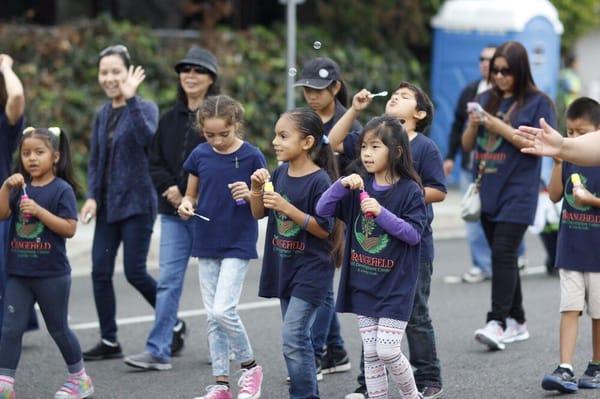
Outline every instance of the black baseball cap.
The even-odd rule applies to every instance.
[[[216,76],[218,76],[218,63],[216,57],[209,51],[205,49],[200,47],[194,46],[189,49],[185,57],[176,63],[174,67],[175,71],[179,73],[180,68],[185,65],[191,65],[203,67]]]
[[[336,81],[341,80],[341,73],[339,65],[331,59],[326,57],[320,57],[311,60],[306,63],[303,68],[298,79],[294,85],[294,87],[302,86],[320,90],[328,87]]]

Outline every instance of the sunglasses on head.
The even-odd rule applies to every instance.
[[[491,70],[490,69],[492,75],[500,74],[503,76],[511,76],[512,74],[512,70],[509,68],[500,68],[492,67]]]
[[[116,45],[108,46],[99,53],[99,57],[101,58],[105,56],[105,55],[116,54],[121,54],[125,55],[127,59],[130,59],[129,51],[128,51],[127,47],[121,44]]]
[[[179,72],[182,73],[188,73],[192,71],[199,74],[210,74],[210,72],[208,69],[201,66],[193,65],[184,65],[179,68]]]

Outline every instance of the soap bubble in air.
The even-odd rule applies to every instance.
[[[292,77],[295,77],[297,73],[297,69],[293,67],[290,67],[288,71],[288,75]]]
[[[313,44],[313,48],[316,50],[318,50],[322,47],[322,43],[319,41],[315,41]]]

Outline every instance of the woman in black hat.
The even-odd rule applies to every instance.
[[[145,351],[139,354],[126,357],[125,362],[131,366],[144,369],[166,370],[171,368],[171,357],[183,348],[186,326],[183,321],[176,318],[186,270],[192,247],[192,233],[194,220],[182,220],[176,213],[186,189],[188,175],[183,169],[182,165],[194,148],[204,140],[195,127],[196,121],[195,114],[205,97],[219,93],[217,82],[218,74],[217,60],[211,52],[199,47],[192,47],[184,58],[175,64],[175,70],[179,76],[178,89],[178,97],[175,106],[165,113],[160,120],[157,132],[153,141],[150,154],[150,173],[159,197],[159,212],[161,216],[161,235],[159,259],[160,271],[157,292],[155,321],[147,341]]]
[[[147,259],[156,211],[157,200],[148,169],[149,162],[147,151],[156,130],[158,119],[158,109],[155,103],[143,99],[135,93],[145,78],[145,71],[141,66],[133,67],[127,47],[121,44],[107,47],[98,56],[98,81],[109,100],[98,111],[94,120],[88,169],[88,198],[81,210],[81,218],[86,224],[95,216],[96,220],[92,249],[92,276],[94,295],[101,331],[101,341],[93,348],[82,355],[86,361],[123,357],[117,338],[116,311],[116,299],[112,280],[118,247],[123,244],[123,264],[126,278],[152,307],[155,303],[156,293],[156,282],[147,272]]]

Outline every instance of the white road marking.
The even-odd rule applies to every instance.
[[[522,275],[531,275],[546,274],[546,267],[543,265],[539,266],[528,266],[519,272]],[[442,281],[447,284],[457,284],[462,282],[461,276],[448,275],[442,277]]]

